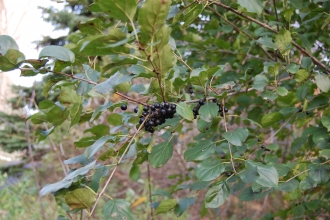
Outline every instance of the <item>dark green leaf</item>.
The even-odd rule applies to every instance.
[[[117,138],[113,136],[104,136],[99,139],[92,145],[86,149],[84,154],[87,159],[89,159],[99,151],[104,145],[108,140],[112,139],[113,140]]]
[[[103,12],[107,13],[108,16],[122,21],[124,22],[128,22],[133,20],[135,13],[136,13],[137,5],[135,0],[123,0],[119,1],[115,0],[95,0],[95,2]]]
[[[135,165],[134,164],[131,168],[129,175],[130,179],[135,182],[138,181],[141,175],[140,171],[139,166]]]
[[[131,204],[125,200],[121,199],[114,199],[108,201],[103,205],[102,212],[102,219],[105,220],[124,220],[122,219],[129,220],[136,220],[131,210]]]
[[[227,182],[220,181],[215,183],[211,186],[211,187],[207,192],[205,196],[205,204],[206,208],[217,208],[223,204],[228,197],[230,193],[229,188],[226,183]]]
[[[330,173],[325,166],[326,165],[321,165],[311,164],[309,167],[309,174],[312,179],[317,183],[320,184],[324,184],[328,181],[330,177]]]
[[[277,47],[276,43],[274,43],[272,39],[267,37],[260,37],[256,42],[261,44],[269,48],[276,49],[277,49]]]
[[[220,159],[210,158],[208,158],[200,163],[197,168],[196,175],[199,180],[206,181],[210,181],[215,179],[221,175],[224,172],[225,168]]]
[[[100,182],[103,177],[107,175],[110,169],[110,167],[106,166],[102,166],[98,168],[97,169],[95,173],[94,173],[90,184],[90,188],[95,192],[97,193],[97,192],[99,188]]]
[[[222,134],[224,138],[232,144],[236,146],[242,146],[244,141],[245,141],[249,134],[249,133],[248,129],[244,128],[238,128],[233,131],[229,131]]]
[[[105,81],[95,86],[94,89],[97,92],[101,94],[106,94],[115,92],[115,87],[121,83],[131,81],[131,80],[133,76],[128,75],[124,75],[119,72],[119,71],[115,73],[115,74]]]
[[[187,197],[189,198],[184,198],[180,200],[178,204],[176,206],[174,211],[177,216],[181,216],[188,207],[193,205],[195,201],[195,197]]]
[[[264,115],[261,121],[262,126],[267,127],[275,125],[278,125],[279,121],[283,119],[284,118],[282,114],[279,112],[274,112],[272,113],[271,113]]]
[[[262,1],[260,0],[238,0],[238,4],[243,7],[246,8],[247,11],[250,12],[254,13],[261,14],[263,8]]]
[[[215,148],[216,146],[214,142],[210,140],[201,140],[195,143],[194,143],[193,147],[189,148],[184,152],[184,156],[185,160],[189,161],[193,161],[193,160],[197,161],[206,159],[210,157],[215,151]]]
[[[287,192],[295,190],[298,186],[299,185],[299,181],[298,181],[294,179],[293,179],[288,182],[279,183],[278,188],[279,186],[279,190]]]
[[[168,142],[164,142],[157,145],[153,146],[152,151],[149,155],[148,158],[149,163],[152,167],[157,168],[162,166],[166,164],[168,160],[172,157],[173,150],[173,146],[172,143]]]
[[[212,102],[209,102],[200,107],[199,111],[200,117],[203,120],[207,122],[211,122],[218,114],[219,108],[216,104]]]

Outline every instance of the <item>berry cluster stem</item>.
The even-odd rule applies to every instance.
[[[228,147],[230,155],[230,159],[234,173],[237,174],[237,172],[235,168],[233,157],[231,149],[231,146],[228,140]],[[226,119],[226,115],[223,107],[222,110],[224,122],[226,132],[228,132]],[[222,106],[225,106],[225,101],[226,100],[222,99]]]

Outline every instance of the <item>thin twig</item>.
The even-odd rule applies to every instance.
[[[148,182],[148,189],[150,206],[150,210],[151,220],[155,219],[154,218],[154,214],[153,209],[151,206],[152,202],[153,203],[151,191],[152,190],[151,187],[151,180],[150,169],[149,164],[147,164],[147,168]]]
[[[269,30],[274,33],[278,34],[279,32],[275,30],[266,24],[259,21],[247,15],[243,14],[243,12],[240,12],[231,7],[224,4],[220,2],[211,2],[214,4],[230,11],[240,16],[257,24]],[[294,41],[292,41],[292,44],[299,50],[304,54],[310,57],[314,63],[315,64],[325,69],[328,74],[329,74],[330,70],[320,61],[299,45]]]
[[[99,194],[90,213],[89,220],[92,215],[96,207],[99,200],[104,193],[112,178],[119,164],[120,164],[135,138],[141,130],[143,127],[145,123],[148,118],[147,116],[145,119],[139,127],[138,129],[133,136],[130,141],[128,145],[122,155],[119,159],[115,166],[106,183],[102,190]]]
[[[276,6],[276,0],[273,0],[274,9],[276,17],[277,22],[279,22],[279,20]],[[277,23],[277,30],[279,33],[279,26]]]
[[[224,122],[225,127],[225,131],[228,132],[226,119],[225,110],[224,112],[225,106],[225,101],[226,100],[222,99],[222,110]],[[234,173],[236,174],[237,173],[235,167],[234,163],[231,149],[231,146],[228,140],[228,147],[230,155],[230,159]]]
[[[32,164],[35,180],[35,181],[36,186],[39,192],[41,189],[39,182],[39,179],[37,171],[36,166],[34,159],[32,148],[30,136],[30,130],[29,125],[30,127],[30,122],[28,121],[26,121],[26,137],[28,148],[30,160]],[[46,219],[44,207],[41,200],[41,197],[38,197],[38,199],[41,211],[42,219],[44,220]],[[31,109],[32,107],[33,101],[35,97],[35,83],[34,85],[30,99],[30,101],[28,106],[29,108],[27,109]],[[28,110],[26,113],[28,114]],[[28,116],[27,114],[26,116]]]
[[[300,175],[309,171],[311,169],[308,169],[299,173],[287,180],[284,182],[288,182]],[[330,160],[328,160],[326,161],[320,164],[322,164],[322,165],[326,164],[330,162]]]

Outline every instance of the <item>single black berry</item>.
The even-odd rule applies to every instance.
[[[150,106],[150,109],[153,111],[155,111],[155,106]]]
[[[215,103],[217,102],[217,99],[215,99],[211,100]]]
[[[221,103],[219,102],[215,103],[219,106],[221,106]]]
[[[142,114],[143,116],[147,116],[148,114],[148,112],[143,112]]]
[[[138,113],[138,105],[135,109],[134,107],[134,112],[137,113]]]
[[[169,108],[170,106],[171,105],[167,102],[165,102],[164,105],[165,108]]]
[[[311,113],[308,111],[305,112],[307,116],[308,115]]]
[[[156,109],[160,108],[160,104],[156,102],[154,105],[154,106]]]
[[[220,111],[220,114],[219,114],[222,118],[224,116],[222,111],[221,113]]]
[[[188,91],[189,94],[192,94],[193,92],[192,88],[191,90],[190,88]]]
[[[142,124],[145,119],[144,117],[141,117],[139,121],[139,124]]]
[[[161,109],[160,112],[162,115],[166,115],[167,111],[165,109]]]
[[[154,126],[156,124],[152,121],[149,121],[148,125],[149,123],[149,126]]]
[[[304,109],[300,108],[299,107],[298,112],[302,112],[303,110]]]
[[[176,109],[176,105],[175,104],[171,104],[171,109]]]
[[[155,122],[155,124],[156,126],[161,124],[161,120],[160,119],[156,119]]]
[[[219,112],[223,112],[221,111],[223,110],[221,106],[219,106]]]
[[[148,106],[144,106],[143,111],[147,112],[149,109],[149,107]]]
[[[263,145],[260,146],[261,149],[265,149],[265,146]]]
[[[228,111],[228,110],[225,106],[224,108],[224,112],[227,113]]]
[[[127,109],[127,105],[126,104],[122,104],[121,106],[121,110],[125,111]]]
[[[204,105],[205,103],[203,99],[201,99],[197,102],[201,105]]]

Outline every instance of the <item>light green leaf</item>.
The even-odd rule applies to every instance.
[[[219,108],[216,104],[212,102],[209,102],[200,107],[199,111],[200,117],[203,120],[207,122],[211,122],[218,114]]]
[[[71,127],[79,122],[81,115],[82,110],[83,108],[81,103],[74,103],[70,110],[70,114],[71,120],[70,127]]]
[[[157,168],[162,166],[166,164],[168,160],[172,157],[173,150],[173,146],[172,143],[168,142],[164,142],[157,145],[156,145],[152,148],[152,152],[148,155],[148,159],[149,163],[152,167]]]
[[[276,39],[275,41],[282,55],[288,55],[289,52],[291,48],[291,44],[292,40],[290,31],[283,29],[276,35]]]
[[[248,129],[244,128],[238,128],[233,131],[230,131],[223,133],[223,137],[232,144],[236,146],[242,146],[244,141],[245,141],[249,134],[249,133]]]
[[[86,149],[84,154],[87,159],[89,159],[99,151],[104,145],[107,141],[111,139],[115,139],[117,137],[111,136],[104,136],[99,139],[92,145]]]
[[[305,69],[300,69],[300,71],[299,69],[295,75],[294,74],[294,78],[297,82],[301,82],[308,78],[309,74],[307,70]]]
[[[92,206],[93,203],[95,202],[96,198],[95,194],[90,189],[82,188],[78,188],[77,190],[71,191],[66,194],[65,199],[66,203],[69,205],[71,210],[80,209],[86,209]]]
[[[323,126],[327,128],[328,132],[330,131],[330,115],[325,115],[327,116],[323,116],[321,120],[321,121],[323,125]]]
[[[266,148],[270,150],[274,151],[278,150],[279,147],[278,144],[269,144],[271,145],[267,145]]]
[[[260,37],[256,42],[265,46],[266,47],[274,49],[277,49],[277,44],[273,42],[274,41],[270,38],[266,37]]]
[[[96,34],[102,34],[101,29],[102,31],[102,22],[99,18],[95,18],[85,22],[79,22],[78,24],[78,28],[82,33],[91,35]]]
[[[207,82],[208,78],[208,74],[205,68],[195,68],[197,69],[193,69],[190,74],[190,82],[194,85],[198,85],[204,87],[206,82]]]
[[[96,85],[94,88],[95,91],[101,94],[106,94],[115,92],[115,87],[121,83],[131,81],[131,79],[134,77],[130,75],[126,75],[122,74],[118,71],[108,79],[105,81]]]
[[[257,13],[259,16],[261,13],[263,8],[262,1],[260,0],[238,0],[238,4],[240,4],[240,6],[245,7],[248,12]]]
[[[189,161],[193,161],[193,160],[197,161],[206,159],[210,157],[215,151],[215,148],[216,146],[214,142],[210,140],[201,140],[195,143],[194,143],[193,147],[189,148],[184,152],[184,156],[185,160]]]
[[[328,76],[323,73],[316,73],[315,78],[316,84],[320,90],[324,92],[328,92],[330,89],[330,80]]]
[[[217,208],[223,204],[228,197],[230,193],[229,187],[227,186],[226,182],[220,181],[215,183],[214,183],[210,189],[207,192],[204,199],[206,208]]]
[[[204,8],[203,4],[193,4],[192,6],[187,9],[187,13],[184,15],[182,21],[185,23],[182,26],[182,28],[187,28],[202,12]]]
[[[277,94],[279,94],[281,96],[286,96],[288,94],[288,90],[284,87],[277,87],[276,90]]]
[[[81,96],[78,95],[75,90],[68,88],[63,88],[58,98],[58,99],[61,103],[62,104],[80,103],[82,102],[81,99],[82,99]]]
[[[254,88],[254,89],[259,91],[263,91],[269,80],[268,79],[266,76],[259,74],[260,75],[256,75],[253,82],[252,88]]]
[[[0,55],[1,53],[3,57],[6,54],[9,49],[18,50],[19,50],[19,48],[16,42],[15,41],[11,36],[7,35],[1,35],[0,38]]]
[[[107,120],[110,125],[118,126],[123,124],[122,119],[123,121],[123,119],[122,115],[115,113],[111,113],[113,114],[110,114]]]
[[[103,12],[107,13],[108,16],[122,21],[123,22],[128,22],[133,19],[136,12],[137,6],[136,1],[134,0],[119,0],[121,1],[115,0],[95,0],[95,2],[100,8]]]
[[[224,171],[225,170],[225,166],[222,164],[220,159],[210,158],[208,158],[200,163],[197,168],[196,175],[199,180],[206,181],[210,181],[215,179],[221,175]]]
[[[299,70],[300,66],[296,64],[292,63],[293,64],[289,64],[286,68],[287,71],[291,73],[295,73]]]
[[[125,200],[123,199],[114,199],[108,201],[103,205],[102,212],[102,219],[105,220],[124,220],[122,219],[129,220],[136,220],[136,219],[133,214],[131,208],[131,204]]]
[[[39,58],[44,57],[53,57],[59,60],[63,61],[67,61],[73,63],[74,63],[75,59],[75,57],[74,53],[70,50],[66,48],[61,46],[57,46],[51,45],[52,46],[47,46],[43,48],[39,54]]]
[[[166,200],[162,200],[158,207],[156,209],[156,214],[165,213],[173,209],[174,209],[174,207],[178,204],[176,199],[164,199]]]
[[[148,33],[155,34],[165,25],[165,21],[167,17],[170,8],[171,2],[171,0],[164,1],[146,0],[148,1],[144,2],[138,16],[138,22],[140,26],[140,29],[142,33]]]
[[[279,124],[277,123],[285,117],[279,112],[273,112],[268,114],[267,114],[262,117],[261,124],[262,126],[267,127],[271,126],[276,124],[277,125]]]
[[[182,102],[180,102],[176,107],[176,109],[177,113],[183,117],[184,118],[190,121],[191,121],[195,118],[194,117],[193,113],[191,109],[186,103]]]

